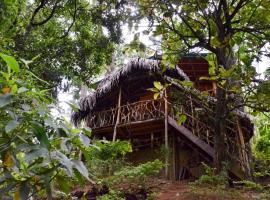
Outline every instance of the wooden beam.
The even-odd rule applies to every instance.
[[[209,156],[214,157],[214,149],[209,145],[205,142],[199,138],[192,134],[192,132],[183,126],[180,126],[172,117],[168,116],[168,123],[184,136],[186,138],[202,150],[209,155]]]
[[[120,119],[121,105],[121,96],[122,90],[120,85],[118,98],[117,113],[117,117],[116,122],[114,127],[113,140],[114,141],[116,140],[117,132],[117,127],[119,123]]]
[[[165,111],[164,128],[165,130],[164,129],[165,136],[164,134],[165,142],[165,147],[167,151],[168,152],[169,147],[168,140],[168,105],[167,96],[167,92],[165,89],[165,99],[164,97],[165,105]],[[167,153],[166,152],[165,159],[165,174],[168,179],[169,177],[169,173],[168,169],[169,161],[169,153]]]

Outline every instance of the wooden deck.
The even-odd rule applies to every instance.
[[[94,134],[112,137],[112,133],[117,129],[117,138],[122,139],[127,139],[132,136],[145,135],[153,133],[153,131],[166,132],[166,122],[170,128],[174,128],[180,135],[191,143],[197,148],[212,158],[214,157],[214,131],[212,127],[213,123],[213,111],[208,108],[207,109],[197,102],[192,99],[182,99],[181,104],[173,103],[166,103],[169,110],[168,115],[166,120],[165,103],[165,99],[159,99],[155,100],[150,100],[140,101],[103,111],[94,113],[87,118],[87,125],[92,128]],[[239,127],[235,121],[228,120],[227,124],[227,132],[225,136],[226,153],[229,155],[234,163],[238,163],[238,166],[244,171],[247,163],[243,138],[239,132]],[[186,115],[186,120],[180,125],[178,121],[181,115]],[[164,136],[166,141],[166,133]]]

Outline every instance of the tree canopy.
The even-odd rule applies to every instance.
[[[13,1],[1,0],[0,13],[1,17],[0,24],[0,40],[1,38],[0,50],[26,60],[35,59],[36,66],[32,68],[30,64],[30,70],[41,78],[50,83],[50,88],[65,87],[65,85],[61,85],[63,79],[69,80],[78,85],[82,82],[89,83],[94,76],[102,71],[104,67],[110,64],[112,53],[114,50],[114,44],[119,43],[121,34],[119,26],[119,15],[114,15],[109,12],[106,13],[106,6],[101,6],[98,4],[83,0],[70,0],[60,1],[42,0],[38,1],[18,0]],[[108,34],[103,33],[106,28],[108,30]]]

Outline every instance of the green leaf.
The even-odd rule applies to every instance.
[[[10,120],[12,121],[9,121],[7,125],[5,127],[5,131],[8,133],[12,131],[13,130],[18,127],[19,123],[19,122],[15,120]]]
[[[159,82],[158,81],[154,81],[154,83],[153,83],[156,89],[157,88],[159,91],[163,89],[163,85]]]
[[[28,89],[24,87],[20,87],[18,90],[18,92],[19,94],[24,92],[28,91]]]
[[[90,137],[91,136],[91,132],[92,132],[90,128],[89,127],[85,127],[82,129],[85,134],[86,135]]]
[[[59,188],[60,186],[61,191],[62,191],[66,194],[70,193],[71,185],[72,184],[68,181],[66,181],[66,177],[62,176],[57,176],[56,179],[56,183],[57,181]],[[78,171],[77,173],[79,174]]]
[[[5,61],[8,67],[12,70],[17,73],[20,71],[19,65],[15,59],[14,57],[1,53],[0,52],[0,57]]]
[[[184,86],[189,88],[193,86],[193,82],[189,81],[179,81],[180,84]]]
[[[213,76],[209,77],[200,77],[199,80],[217,80],[219,78],[216,76]]]
[[[89,174],[87,169],[82,161],[74,160],[73,159],[74,168],[75,168],[79,171],[82,176],[84,176],[88,181],[89,179]]]
[[[12,101],[12,95],[8,93],[9,94],[0,95],[0,108],[1,108],[11,103]]]
[[[160,94],[159,93],[155,93],[154,96],[154,100],[158,99],[158,98]]]
[[[159,90],[156,88],[148,88],[147,90],[155,93],[159,93]]]
[[[84,180],[82,175],[81,175],[77,169],[75,169],[74,172],[74,174],[80,185],[80,186],[84,186],[85,184],[85,180]]]
[[[46,131],[44,127],[39,124],[34,122],[33,124],[32,122],[32,125],[33,131],[35,135],[39,141],[42,147],[44,147],[48,149],[50,148],[50,143],[46,134]]]
[[[16,94],[18,90],[17,84],[14,84],[11,89],[11,93],[14,94]]]
[[[181,125],[187,120],[187,116],[183,114],[181,114],[177,122],[178,122],[179,125]]]

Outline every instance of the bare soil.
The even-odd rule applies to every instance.
[[[150,179],[145,182],[145,186],[146,190],[139,186],[134,184],[126,183],[122,183],[114,187],[123,192],[126,200],[145,200],[149,199],[154,200],[250,200],[261,199],[260,194],[253,191],[248,191],[243,189],[237,188],[224,188],[205,186],[198,186],[194,187],[189,185],[188,181],[170,181],[162,179]],[[77,197],[79,200],[84,195],[87,200],[96,200],[97,196],[101,196],[108,193],[109,189],[104,186],[86,186],[83,190],[78,188],[72,192],[72,196]]]

